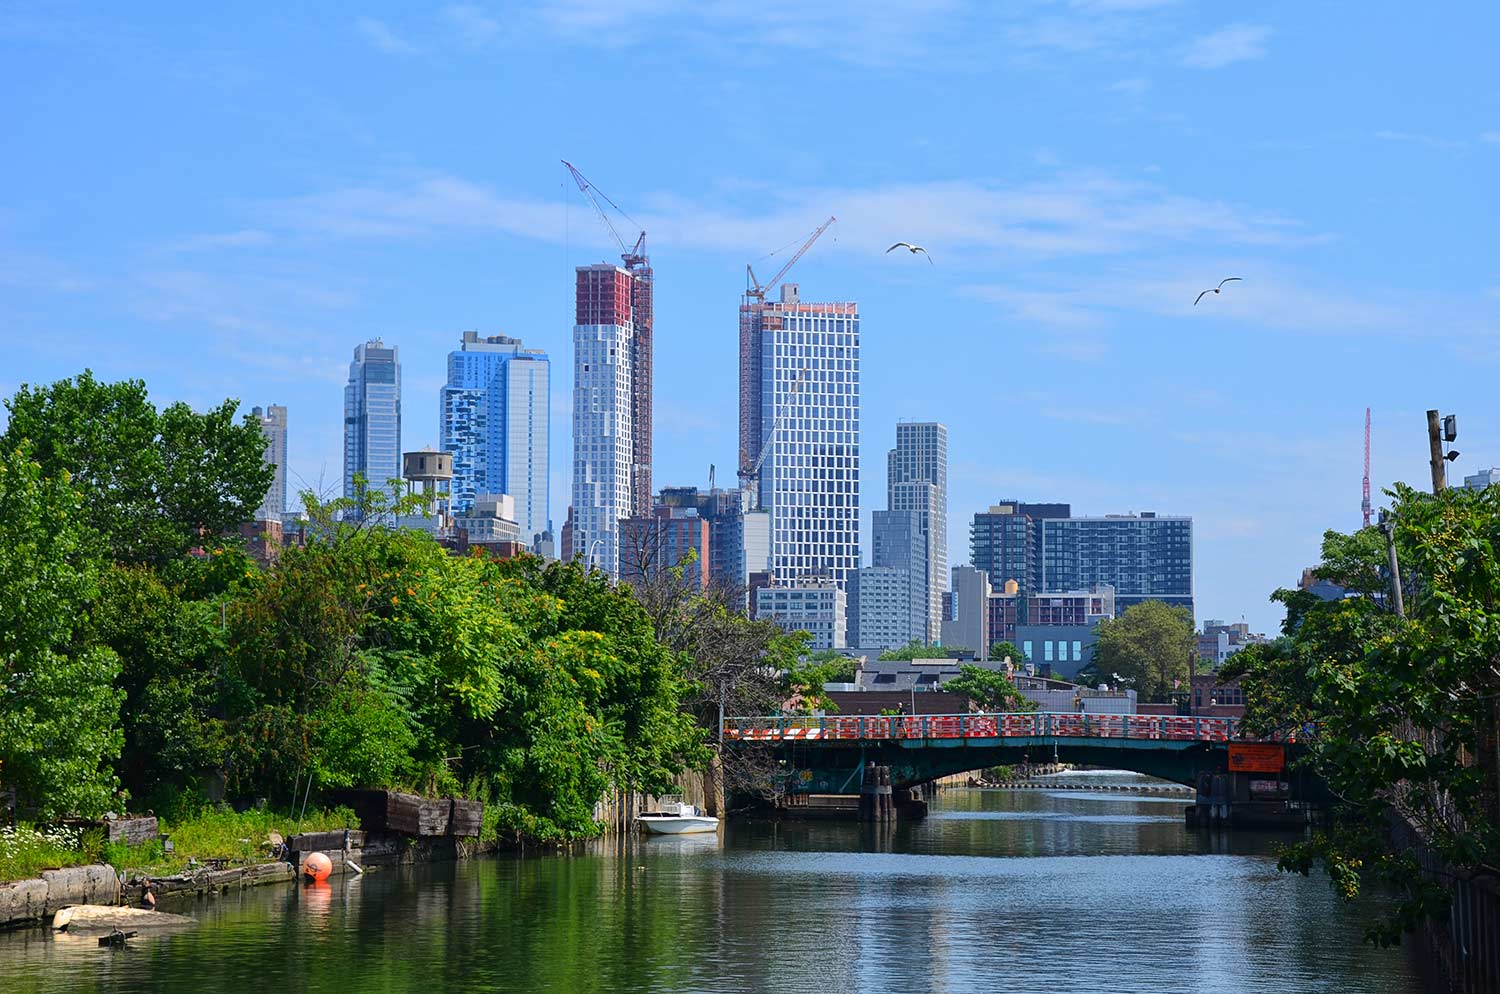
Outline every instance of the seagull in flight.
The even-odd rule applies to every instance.
[[[1198,296],[1195,300],[1194,305],[1195,307],[1203,297],[1209,293],[1219,294],[1225,283],[1233,281],[1242,281],[1242,278],[1236,277],[1230,277],[1221,281],[1217,287],[1204,290]]]
[[[902,241],[894,244],[887,249],[885,255],[899,248],[906,248],[910,253],[915,254],[919,253],[927,256],[929,263],[932,264],[932,260],[930,255],[924,247]]]

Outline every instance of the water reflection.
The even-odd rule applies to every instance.
[[[1190,832],[1182,825],[1179,800],[1111,792],[955,791],[940,796],[928,820],[892,824],[734,822],[720,834],[613,840],[578,856],[498,859],[337,878],[323,889],[272,887],[190,905],[204,925],[190,933],[141,942],[120,955],[81,947],[39,931],[0,936],[0,989],[20,991],[441,991],[939,991],[1012,990],[1413,992],[1421,989],[1405,955],[1359,945],[1360,918],[1340,910],[1324,882],[1276,874],[1268,836]]]

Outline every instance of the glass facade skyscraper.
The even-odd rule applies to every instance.
[[[453,455],[454,473],[452,496],[454,513],[466,513],[481,494],[506,494],[513,498],[521,538],[528,543],[549,525],[549,428],[550,360],[544,351],[523,349],[521,340],[504,336],[480,337],[476,331],[463,333],[460,349],[448,354],[447,381],[440,394],[440,447]]]
[[[938,423],[899,423],[896,427],[896,447],[888,451],[888,508],[892,511],[917,512],[926,547],[925,558],[923,632],[915,637],[929,643],[939,641],[942,595],[948,584],[947,527],[947,427]],[[885,565],[876,553],[875,565]]]
[[[398,349],[377,338],[355,348],[345,392],[344,413],[344,495],[353,497],[355,476],[363,476],[371,488],[385,488],[389,480],[401,478],[401,379]]]
[[[755,486],[758,506],[771,512],[771,569],[777,585],[801,579],[831,579],[842,589],[849,575],[860,566],[859,515],[860,373],[858,307],[853,303],[802,303],[797,284],[783,284],[777,302],[748,299],[741,306],[741,468],[761,467]]]
[[[618,575],[620,559],[620,520],[631,516],[636,506],[633,496],[636,454],[634,361],[636,338],[633,321],[634,279],[627,270],[607,263],[577,268],[574,356],[572,509],[573,513],[572,551],[612,575]]]

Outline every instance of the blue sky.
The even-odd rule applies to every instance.
[[[1425,408],[1460,414],[1459,471],[1500,463],[1493,385],[1500,352],[1500,277],[1494,269],[1500,97],[1493,50],[1500,14],[1496,4],[1221,4],[1143,0],[861,2],[570,0],[554,4],[356,5],[99,5],[11,2],[0,8],[0,127],[0,393],[92,368],[103,377],[144,377],[157,400],[289,405],[292,480],[331,490],[339,484],[341,388],[354,344],[378,333],[402,350],[406,447],[434,443],[445,356],[465,329],[515,335],[554,354],[552,514],[560,524],[568,495],[571,267],[616,255],[557,161],[569,158],[645,226],[657,277],[657,484],[732,478],[736,443],[736,310],[745,266],[837,214],[839,222],[794,270],[806,298],[858,300],[863,316],[863,509],[883,507],[885,454],[898,419],[940,420],[950,425],[950,561],[966,561],[969,516],[998,499],[1069,500],[1082,514],[1153,510],[1196,518],[1198,617],[1243,618],[1268,631],[1280,617],[1265,595],[1313,561],[1322,529],[1358,525],[1363,408],[1374,406],[1373,484],[1426,480]],[[935,264],[881,251],[897,238],[929,245]],[[1195,293],[1230,274],[1245,280],[1194,308]]]

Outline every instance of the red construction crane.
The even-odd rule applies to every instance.
[[[644,244],[646,233],[643,229],[632,247],[628,247],[608,215],[599,202],[600,198],[634,226],[638,224],[605,194],[584,177],[572,164],[565,160],[561,160],[571,175],[581,192],[587,199],[618,245],[627,268],[632,270],[647,263]]]
[[[1364,437],[1364,464],[1362,510],[1364,527],[1370,527],[1372,511],[1370,495],[1370,447],[1371,425],[1371,412],[1368,406],[1366,410]]]
[[[777,273],[765,284],[759,283],[750,264],[747,264],[747,284],[746,297],[763,302],[767,293],[775,287],[792,267],[824,232],[836,221],[836,217],[831,217],[814,230],[797,251]]]

